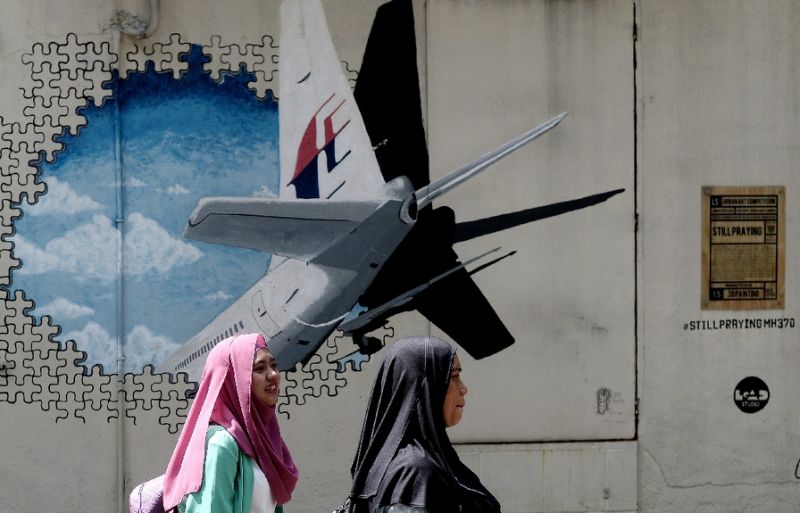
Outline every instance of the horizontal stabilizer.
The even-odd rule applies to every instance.
[[[271,253],[301,260],[309,260],[353,230],[380,206],[380,201],[340,201],[307,199],[303,200],[287,199],[224,197],[208,197],[200,200],[190,218],[184,234],[188,239],[247,248]]]
[[[372,308],[358,316],[339,325],[339,329],[346,333],[348,333],[362,329],[391,310],[401,307],[409,302],[417,295],[437,282],[458,271],[473,262],[499,250],[501,247],[497,247],[456,266],[424,283],[412,289],[377,307]]]
[[[614,195],[622,193],[626,189],[616,189],[611,191],[588,196],[581,198],[532,208],[471,221],[457,223],[455,227],[455,242],[461,242],[535,221],[591,206],[605,201]]]
[[[458,186],[514,151],[544,134],[559,124],[562,119],[566,116],[568,112],[564,112],[542,124],[524,133],[474,161],[455,170],[423,187],[416,191],[417,204],[420,210],[429,204],[435,199]]]

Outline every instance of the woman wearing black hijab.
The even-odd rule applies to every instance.
[[[351,469],[353,481],[350,497],[353,513],[380,513],[423,509],[430,513],[500,513],[500,506],[496,499],[481,483],[478,477],[461,462],[449,439],[445,428],[460,422],[467,390],[460,377],[461,370],[458,357],[450,344],[434,337],[400,339],[387,350],[373,386],[356,455]]]

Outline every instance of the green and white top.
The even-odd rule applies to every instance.
[[[263,473],[250,457],[241,452],[234,438],[222,426],[211,424],[207,431],[202,485],[199,490],[184,497],[178,507],[178,513],[283,513],[282,507],[276,505],[267,480]]]

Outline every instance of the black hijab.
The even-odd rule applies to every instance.
[[[373,513],[376,508],[399,503],[410,506],[425,507],[430,513],[499,513],[500,506],[496,499],[481,483],[478,477],[461,462],[447,435],[444,421],[443,406],[456,350],[449,344],[432,336],[399,340],[387,350],[372,389],[357,451],[351,470],[353,481],[350,497],[357,513]]]

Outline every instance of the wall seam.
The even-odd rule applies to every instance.
[[[634,399],[635,403],[634,412],[634,440],[638,440],[640,408],[639,399],[639,287],[639,213],[638,197],[639,191],[638,176],[639,172],[638,165],[639,154],[638,141],[638,56],[637,52],[638,40],[638,15],[637,4],[639,0],[634,0],[632,4],[633,12],[632,37],[633,97],[633,180],[634,222]]]

